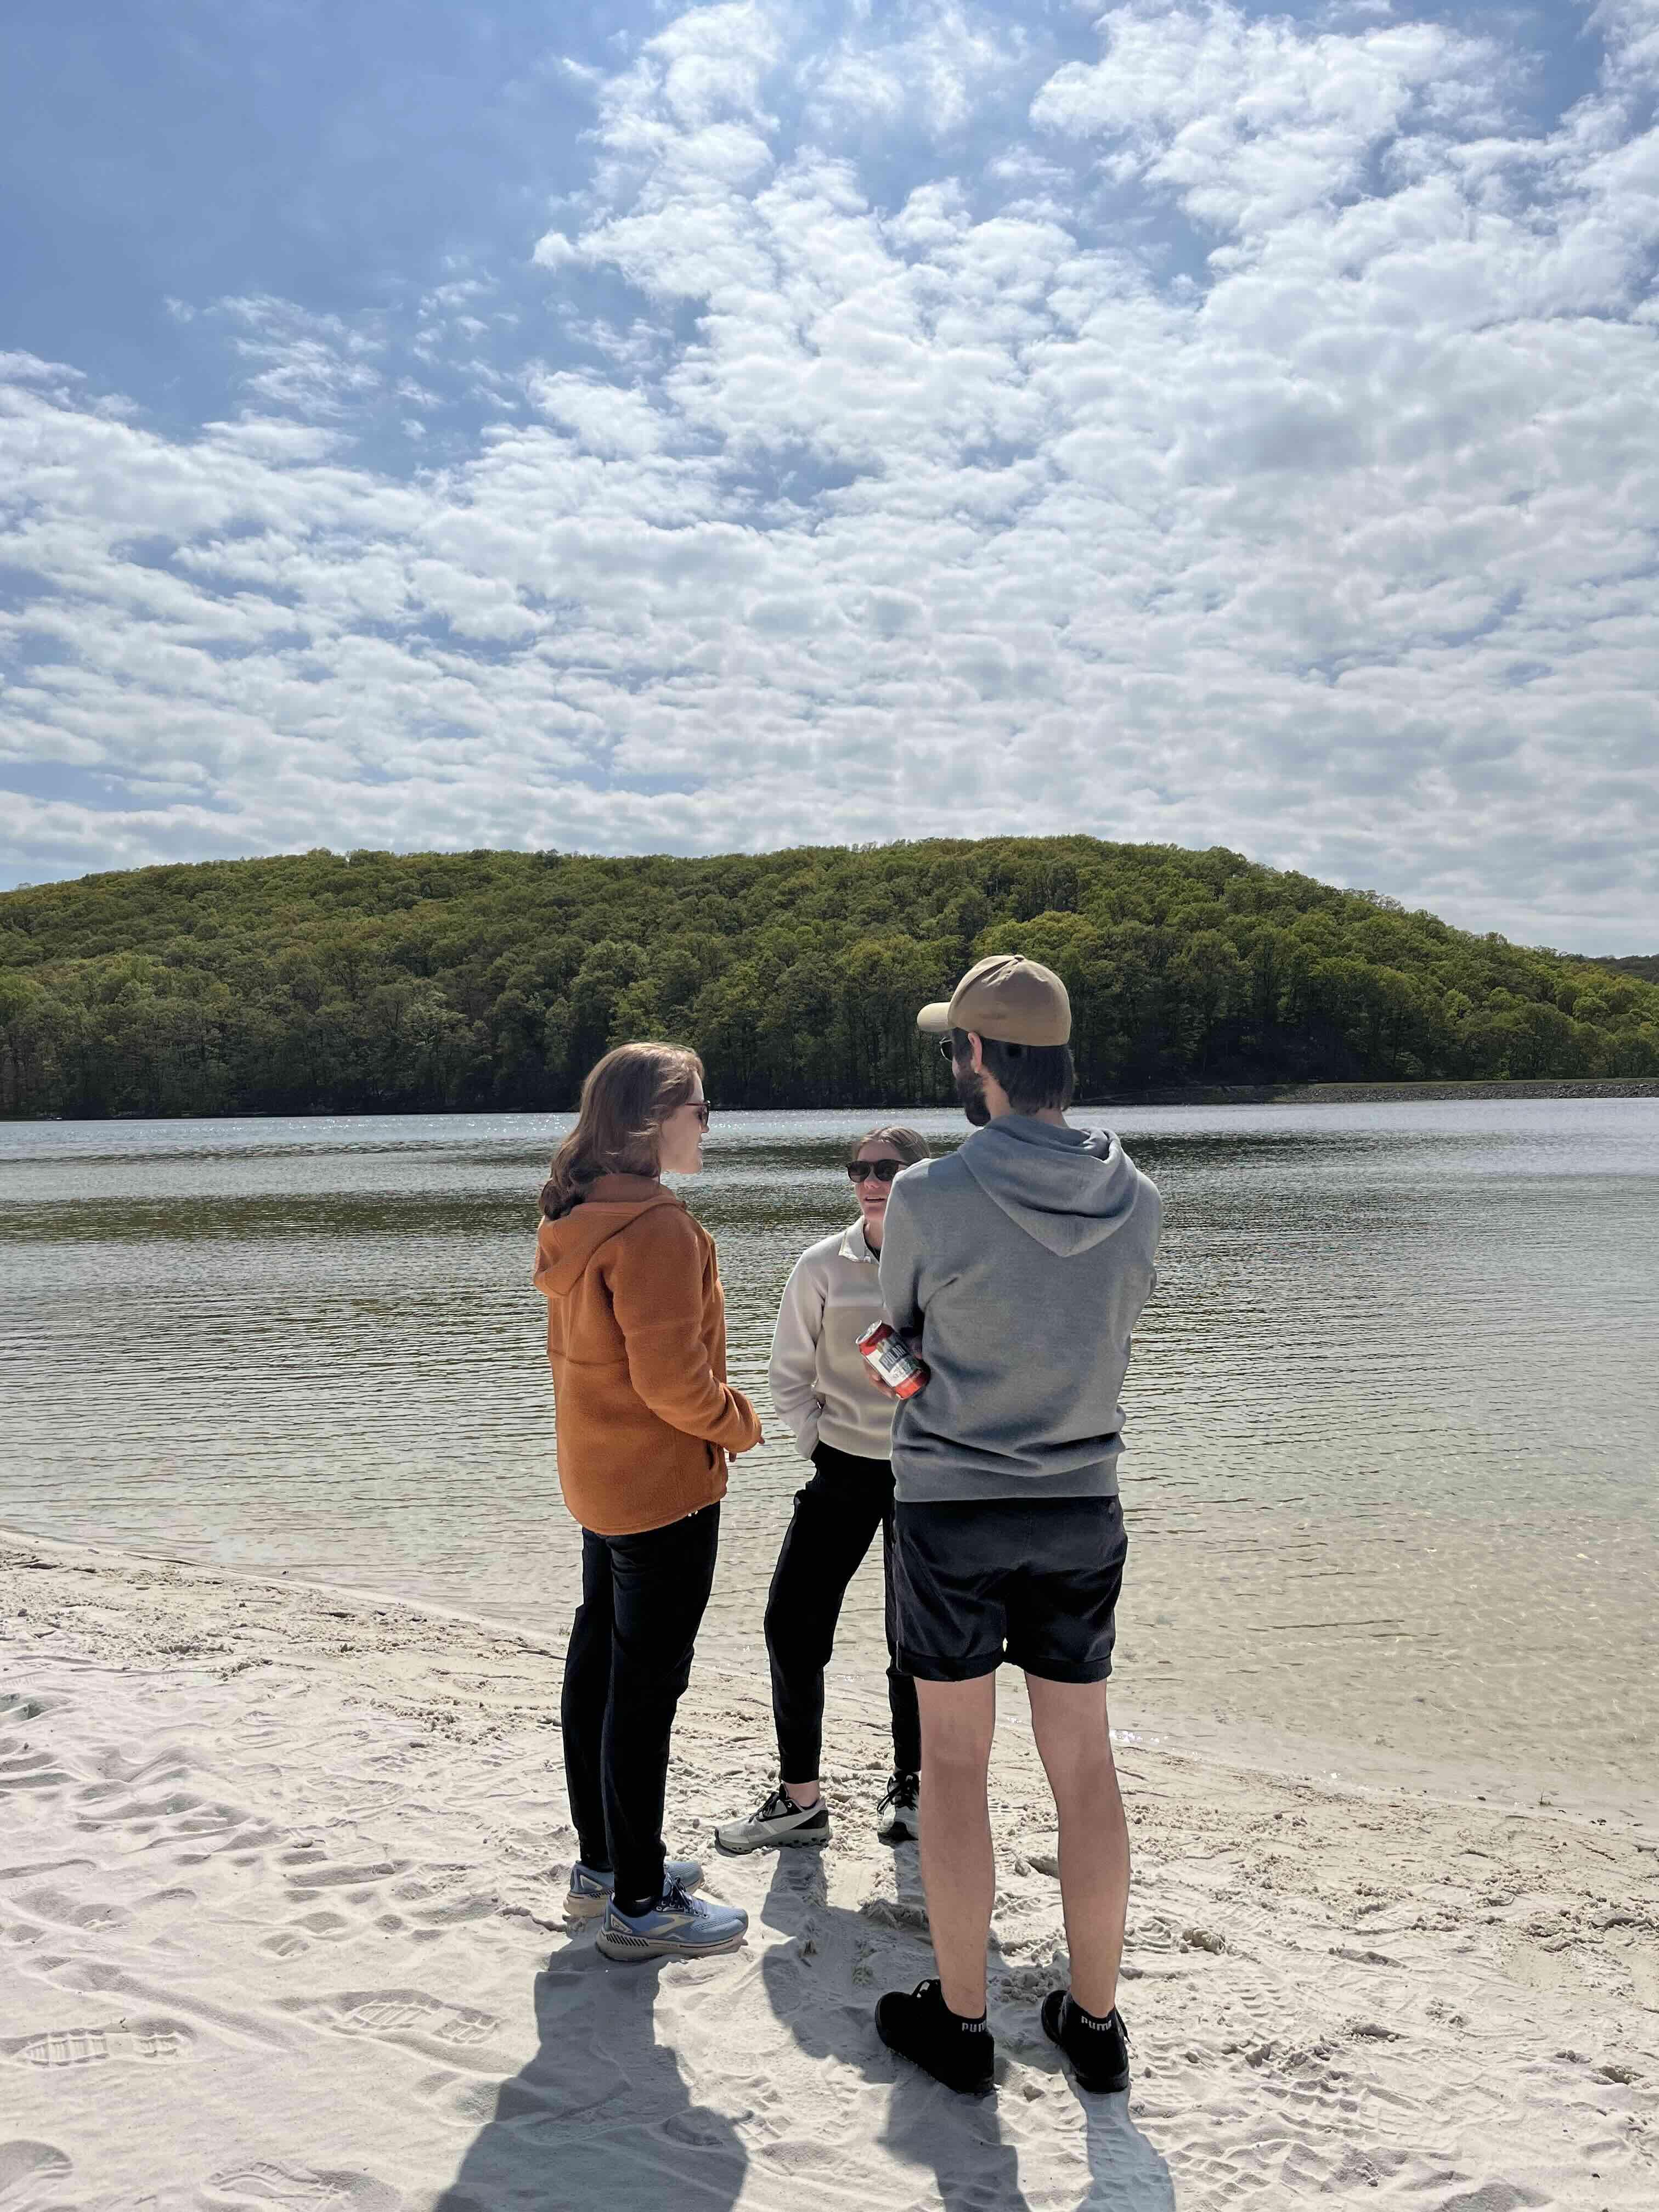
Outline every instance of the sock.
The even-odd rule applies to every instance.
[[[1088,2012],[1068,1996],[1067,2001],[1073,2021],[1085,2030],[1103,2033],[1111,2027],[1115,2014],[1115,2008],[1105,2016],[1096,2016]]]
[[[939,1990],[939,2007],[945,2020],[959,2032],[972,2033],[988,2033],[987,2014],[983,2012],[975,2017],[957,2014],[944,2000],[941,1985]]]

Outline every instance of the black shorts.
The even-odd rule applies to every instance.
[[[1117,1498],[898,1504],[894,1579],[897,1627],[896,1665],[906,1674],[924,1680],[963,1681],[990,1674],[1006,1659],[1038,1678],[1079,1684],[1105,1680],[1111,1672],[1115,1610],[1127,1553],[1127,1535]]]

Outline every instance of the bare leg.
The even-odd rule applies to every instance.
[[[920,1855],[934,1951],[946,2007],[961,2016],[976,2019],[986,2012],[987,1950],[994,1894],[994,1865],[988,1806],[988,1769],[995,1723],[995,1676],[994,1673],[964,1683],[917,1681],[922,1742]]]
[[[1130,1876],[1129,1838],[1109,1735],[1106,1684],[1066,1684],[1027,1675],[1034,1730],[1059,1817],[1060,1889],[1070,1960],[1072,1997],[1086,2011],[1102,2018],[1113,2009],[1123,1946]]]

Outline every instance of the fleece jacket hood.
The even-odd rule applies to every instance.
[[[598,1178],[584,1201],[562,1217],[543,1224],[538,1240],[537,1283],[548,1296],[568,1296],[600,1250],[646,1212],[659,1206],[683,1207],[683,1202],[653,1177],[618,1175]]]
[[[1144,1183],[1114,1133],[1048,1124],[1031,1117],[1009,1115],[977,1129],[960,1147],[958,1156],[977,1185],[1014,1224],[1054,1255],[1067,1257],[1089,1250],[1121,1231],[1143,1198]]]
[[[886,1212],[878,1273],[884,1306],[894,1324],[918,1342],[932,1375],[925,1388],[897,1407],[891,1449],[899,1501],[910,1504],[1115,1495],[1124,1414],[1118,1401],[1129,1360],[1133,1331],[1155,1285],[1159,1195],[1112,1134],[1008,1115],[974,1132],[954,1154],[912,1165],[895,1178]]]

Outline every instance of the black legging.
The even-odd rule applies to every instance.
[[[819,1775],[825,1673],[846,1589],[879,1528],[884,1546],[884,1621],[889,1656],[887,1671],[896,1769],[916,1773],[921,1761],[915,1686],[894,1663],[896,1632],[892,1574],[894,1482],[890,1462],[852,1455],[820,1443],[813,1453],[814,1474],[796,1495],[794,1510],[771,1583],[765,1620],[781,1775],[786,1783],[805,1783]]]
[[[629,1536],[605,1537],[583,1531],[583,1601],[574,1617],[566,1662],[561,1714],[568,1792],[583,1863],[596,1870],[614,1869],[616,1904],[629,1911],[655,1902],[662,1891],[664,1861],[662,1826],[670,1741],[677,1705],[689,1679],[696,1638],[709,1595],[717,1549],[720,1509],[717,1504],[664,1528]]]

